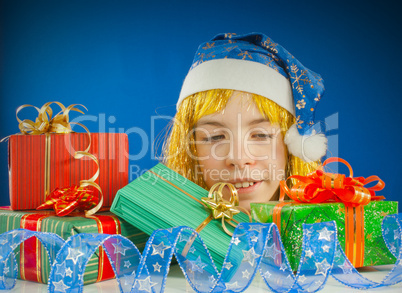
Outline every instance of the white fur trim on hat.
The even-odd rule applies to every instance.
[[[290,153],[306,162],[310,162],[317,161],[323,157],[326,153],[327,149],[327,139],[324,134],[318,134],[314,132],[310,135],[300,135],[295,123],[287,131],[285,136],[284,141],[287,146]]]
[[[295,116],[295,108],[293,100],[292,89],[289,80],[279,73],[267,65],[251,61],[230,58],[228,59],[217,59],[204,62],[190,70],[184,81],[181,91],[179,99],[177,103],[177,108],[184,99],[190,95],[203,91],[214,89],[232,89],[257,94],[265,97],[273,101],[288,111]]]

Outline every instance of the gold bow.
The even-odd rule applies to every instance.
[[[249,221],[252,222],[251,214],[245,209],[239,206],[239,200],[237,190],[233,184],[227,183],[215,183],[211,188],[207,197],[200,198],[204,202],[211,211],[211,215],[196,229],[197,232],[201,231],[211,219],[222,219],[222,226],[224,230],[228,235],[232,236],[234,234],[228,230],[226,226],[225,222],[234,227],[236,227],[238,223],[233,217],[242,211],[249,216]],[[229,202],[223,198],[223,189],[226,185],[231,193]]]
[[[30,105],[23,105],[18,108],[16,112],[16,117],[19,123],[19,128],[22,134],[33,134],[56,133],[72,133],[71,124],[77,124],[85,128],[82,124],[69,122],[69,111],[75,111],[84,114],[81,110],[74,106],[80,106],[87,110],[86,107],[80,104],[73,104],[67,107],[59,102],[49,102],[44,104],[40,109],[34,106]],[[23,108],[31,107],[35,108],[38,112],[38,116],[34,121],[27,119],[22,120],[18,118],[18,114]],[[53,111],[50,105],[54,103],[57,104],[62,110],[53,117]]]
[[[194,230],[199,233],[212,219],[222,219],[222,227],[229,236],[233,236],[233,233],[228,230],[225,223],[227,223],[235,228],[240,223],[233,218],[237,213],[243,212],[249,216],[249,222],[252,222],[252,218],[249,212],[245,209],[239,206],[238,192],[234,185],[230,183],[215,183],[211,188],[209,192],[208,197],[202,197],[201,200],[211,211],[211,214]],[[186,244],[182,252],[182,256],[186,256],[195,239],[196,235],[197,234],[193,233]],[[223,199],[223,189],[226,185],[231,193],[230,200],[228,201]]]

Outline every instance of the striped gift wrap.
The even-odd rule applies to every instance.
[[[66,134],[18,135],[11,135],[9,139],[9,184],[11,209],[16,210],[34,210],[45,201],[46,196],[56,188],[61,188],[79,185],[80,181],[90,179],[98,169],[95,162],[87,158],[74,159],[75,151],[84,151],[90,145],[88,152],[94,155],[99,163],[99,176],[95,182],[101,187],[103,195],[103,207],[110,207],[118,190],[128,184],[128,138],[126,133],[72,133]],[[94,195],[99,195],[98,191],[94,189]]]
[[[36,231],[49,232],[56,233],[64,239],[79,233],[92,233],[121,234],[129,239],[142,251],[149,236],[139,230],[122,219],[109,212],[103,212],[89,217],[76,213],[72,216],[58,217],[53,212],[47,211],[15,211],[0,209],[0,234],[18,228],[24,228]],[[18,278],[39,283],[47,283],[51,267],[45,250],[37,239],[31,238],[22,244],[14,250],[18,263]],[[84,284],[88,284],[113,278],[114,274],[105,252],[99,248],[92,257],[87,265],[84,276]]]

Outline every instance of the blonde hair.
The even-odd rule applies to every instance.
[[[163,148],[163,161],[165,165],[190,180],[202,187],[207,188],[202,176],[198,167],[197,154],[195,144],[194,128],[200,118],[223,110],[235,90],[215,89],[196,93],[188,97],[182,101],[177,112],[174,120],[170,125],[170,134],[165,141]],[[266,118],[273,124],[279,124],[283,137],[290,126],[294,124],[295,118],[289,112],[272,101],[262,96],[256,94],[252,94],[252,99],[262,115]],[[305,175],[311,172],[317,168],[318,163],[306,163],[299,158],[292,155],[288,155],[286,171],[286,176],[297,175]]]

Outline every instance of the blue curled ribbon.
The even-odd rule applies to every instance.
[[[12,289],[15,285],[18,271],[16,257],[15,259],[14,249],[29,238],[36,237],[43,245],[48,255],[49,263],[52,263],[57,253],[65,243],[64,239],[57,235],[57,234],[45,232],[37,232],[24,229],[16,229],[4,233],[0,235],[0,289],[5,290]]]
[[[28,238],[35,236],[43,243],[51,256],[50,251],[58,251],[51,269],[48,287],[48,292],[83,292],[83,276],[87,263],[98,247],[103,246],[111,263],[121,292],[163,292],[173,253],[188,282],[196,292],[242,292],[249,286],[258,270],[271,292],[287,292],[294,290],[301,292],[316,292],[323,288],[330,274],[342,284],[358,289],[368,289],[392,285],[402,281],[402,214],[385,217],[382,226],[383,237],[389,250],[398,259],[393,268],[381,283],[373,282],[364,277],[354,268],[345,255],[337,239],[336,225],[334,221],[312,224],[303,224],[303,249],[299,266],[296,275],[293,274],[283,247],[278,229],[275,224],[240,223],[235,230],[221,271],[217,269],[208,250],[203,241],[195,230],[184,226],[154,231],[147,243],[142,255],[131,241],[121,235],[91,234],[82,233],[72,236],[65,242],[55,234],[30,231],[19,229],[0,234],[0,289],[10,289],[14,286],[17,273],[16,261],[12,250]]]

